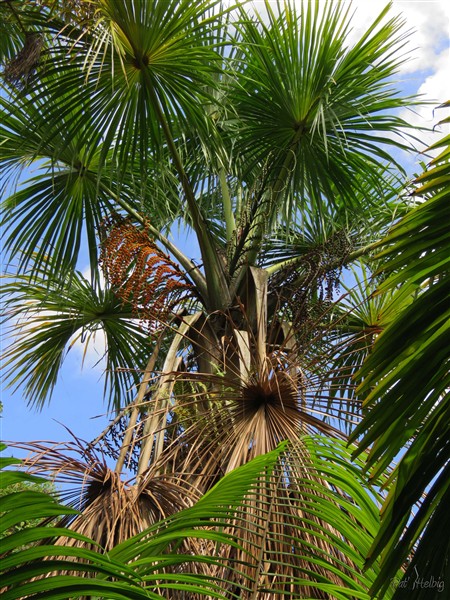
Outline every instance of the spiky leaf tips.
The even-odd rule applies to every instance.
[[[447,504],[450,493],[449,464],[450,361],[447,342],[450,326],[449,296],[450,234],[447,224],[450,214],[449,180],[450,176],[450,156],[449,137],[445,136],[430,149],[439,153],[415,182],[415,193],[421,200],[418,206],[398,223],[380,245],[380,270],[386,277],[378,292],[387,291],[393,295],[391,310],[396,311],[395,317],[376,342],[372,353],[359,374],[362,379],[359,392],[366,394],[367,415],[353,433],[353,437],[362,436],[359,453],[371,446],[367,462],[371,477],[375,480],[399,452],[402,456],[391,478],[390,492],[383,507],[382,526],[370,550],[369,563],[383,552],[383,569],[373,588],[373,592],[383,591],[399,565],[414,551],[404,579],[417,577],[417,573],[432,573],[436,586],[443,582],[448,572],[448,538],[442,539],[437,530],[448,522]],[[415,292],[410,302],[404,303],[402,291],[410,289]],[[425,598],[426,592],[423,588],[417,598]],[[401,586],[395,597],[402,597]],[[450,108],[447,102],[439,108]]]

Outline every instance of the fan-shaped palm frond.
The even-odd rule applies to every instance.
[[[97,128],[91,141],[94,147],[99,140],[104,140],[102,158],[113,148],[123,175],[129,160],[133,163],[138,151],[143,153],[139,165],[144,168],[151,147],[161,147],[161,134],[155,114],[156,101],[169,121],[205,123],[201,100],[208,100],[203,90],[215,87],[212,75],[217,72],[217,54],[206,41],[211,37],[210,30],[218,25],[218,15],[214,15],[215,1],[203,1],[194,5],[184,0],[149,4],[140,0],[118,3],[108,0],[99,4],[93,18],[81,25],[74,23],[65,27],[58,37],[60,43],[51,47],[45,71],[30,91],[52,99],[47,108],[47,118],[51,121],[58,115],[72,113],[81,126],[81,136],[85,141],[88,129],[82,126],[81,114],[87,112],[96,122]],[[57,27],[58,18],[47,23]],[[128,134],[131,124],[134,132],[133,137]],[[143,170],[140,178],[147,179]]]
[[[273,213],[281,208],[276,198],[291,182],[299,203],[321,200],[314,208],[325,213],[323,202],[333,204],[337,192],[345,198],[349,205],[353,204],[360,180],[356,174],[365,172],[365,186],[370,181],[374,189],[379,189],[378,169],[392,160],[380,143],[379,133],[385,128],[398,135],[384,141],[402,147],[400,134],[408,125],[400,119],[388,114],[391,108],[405,102],[396,96],[389,84],[389,78],[405,59],[401,54],[394,55],[393,49],[404,46],[405,37],[400,31],[402,22],[395,18],[383,24],[386,9],[354,47],[346,48],[349,20],[341,6],[328,3],[320,15],[316,3],[305,3],[300,15],[293,3],[287,3],[280,15],[275,12],[270,2],[266,2],[267,20],[249,17],[242,11],[242,20],[237,26],[241,39],[237,59],[237,75],[234,102],[238,116],[234,133],[246,169],[268,163],[270,187],[274,196]],[[286,215],[293,211],[286,207]]]
[[[10,385],[25,385],[25,394],[30,402],[42,406],[52,393],[63,361],[67,353],[78,340],[85,344],[85,353],[88,344],[93,344],[97,334],[105,348],[104,356],[99,354],[99,361],[105,359],[105,391],[109,396],[110,401],[116,408],[133,397],[133,385],[139,382],[139,371],[145,361],[150,335],[139,321],[139,316],[134,313],[131,305],[121,302],[110,287],[101,287],[98,283],[92,284],[78,272],[74,272],[71,277],[63,283],[42,278],[30,280],[26,275],[17,277],[15,281],[9,281],[3,285],[2,292],[5,296],[5,320],[10,322],[9,332],[13,340],[4,356],[5,376]]]
[[[413,301],[413,294],[409,288],[391,290],[381,294],[376,293],[379,281],[369,270],[365,262],[354,262],[351,268],[346,270],[344,278],[348,283],[341,283],[340,287],[344,292],[332,309],[331,325],[327,334],[328,344],[328,353],[325,359],[331,365],[334,372],[333,385],[329,395],[333,398],[336,394],[345,396],[349,394],[355,401],[358,397],[360,402],[355,402],[355,419],[354,423],[358,421],[356,412],[360,414],[362,401],[356,388],[355,379],[365,360],[372,350],[374,342],[396,317],[402,309]]]
[[[19,269],[38,272],[51,265],[54,276],[64,278],[69,269],[76,267],[81,245],[88,246],[92,274],[98,271],[97,247],[99,230],[104,219],[114,214],[125,215],[146,230],[150,228],[170,251],[175,250],[159,232],[169,227],[178,215],[179,197],[178,185],[169,169],[153,163],[154,157],[149,156],[146,164],[151,183],[137,183],[132,169],[119,185],[111,180],[116,169],[111,153],[100,159],[104,146],[102,140],[93,141],[96,131],[96,124],[87,114],[77,115],[74,110],[59,115],[58,120],[51,121],[46,108],[51,100],[47,94],[41,94],[16,101],[23,111],[8,115],[9,102],[1,97],[2,113],[0,129],[3,140],[1,151],[5,177],[2,183],[5,198],[2,222],[5,239],[4,252],[19,261]],[[31,179],[17,183],[32,166],[35,173]],[[100,162],[105,162],[107,174],[102,176]],[[181,254],[175,251],[177,260],[184,262]],[[66,98],[71,101],[68,95],[59,98],[60,103]],[[49,254],[54,260],[48,262]]]

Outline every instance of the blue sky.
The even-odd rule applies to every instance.
[[[92,366],[101,355],[89,352],[86,366],[82,370],[82,348],[76,344],[68,354],[59,382],[55,389],[51,403],[40,412],[27,406],[19,390],[13,395],[9,389],[2,388],[3,415],[0,423],[2,439],[20,441],[42,440],[63,441],[71,438],[62,424],[68,427],[78,437],[91,442],[107,425],[109,416],[103,400],[103,386],[101,368]],[[436,105],[450,99],[450,88],[448,83],[450,70],[449,45],[450,23],[450,3],[439,0],[395,0],[393,13],[403,12],[409,28],[415,29],[411,46],[412,59],[401,74],[401,86],[409,93],[421,93]],[[356,35],[372,20],[387,2],[359,0],[353,4],[356,11],[354,22]],[[408,120],[431,128],[441,115],[434,116],[432,106],[408,115]],[[178,240],[187,256],[196,257],[196,251],[190,239],[183,236]],[[415,160],[408,159],[405,165],[410,174],[417,170],[418,155]],[[430,144],[432,137],[424,135],[423,144]],[[15,456],[24,456],[22,452],[14,450]],[[79,269],[84,270],[83,260]]]

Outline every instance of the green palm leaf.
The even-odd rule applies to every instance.
[[[306,3],[300,16],[292,3],[287,3],[280,17],[273,11],[271,3],[267,2],[268,25],[260,19],[250,19],[243,12],[238,28],[241,38],[237,57],[236,82],[232,95],[238,116],[233,134],[237,139],[236,146],[242,154],[245,168],[266,164],[275,196],[291,182],[297,193],[300,207],[307,201],[321,200],[333,204],[337,190],[351,206],[358,189],[358,173],[364,172],[366,185],[369,180],[374,190],[378,188],[378,168],[393,160],[379,140],[386,130],[393,136],[383,137],[384,143],[404,148],[404,143],[399,136],[401,131],[409,129],[407,123],[392,115],[392,110],[411,103],[411,99],[400,98],[390,86],[389,80],[404,60],[400,55],[393,59],[394,50],[405,44],[405,37],[400,31],[403,22],[396,18],[385,22],[386,8],[354,47],[346,48],[349,25],[348,16],[339,5],[328,3],[320,17],[315,3]],[[324,212],[325,206],[318,204],[316,208]]]
[[[19,262],[19,270],[42,274],[51,263],[54,277],[63,279],[67,272],[76,267],[81,245],[88,245],[91,270],[94,275],[98,268],[97,250],[99,229],[104,218],[112,213],[124,213],[142,226],[150,227],[153,235],[157,234],[170,251],[174,249],[158,231],[168,229],[178,215],[179,205],[178,185],[169,169],[156,164],[153,157],[148,156],[147,167],[152,184],[138,186],[135,170],[131,169],[118,185],[110,180],[117,170],[110,153],[102,159],[106,164],[107,174],[102,177],[100,165],[104,144],[96,138],[96,124],[83,114],[82,124],[73,111],[50,122],[47,115],[48,95],[16,102],[22,108],[13,115],[8,113],[8,102],[0,97],[3,109],[0,130],[3,140],[0,152],[5,176],[2,189],[5,194],[2,223],[5,240],[4,252]],[[67,94],[59,98],[60,103],[68,99]],[[84,139],[86,135],[91,138],[88,145]],[[183,256],[178,253],[177,258],[183,262]],[[23,182],[24,173],[29,180]],[[30,179],[30,169],[35,173]],[[50,264],[48,255],[54,259]]]
[[[436,580],[445,575],[448,539],[437,555],[433,534],[438,523],[445,523],[449,490],[448,463],[450,456],[449,441],[450,375],[447,342],[450,330],[450,311],[448,301],[450,290],[448,274],[450,266],[449,252],[450,236],[447,224],[450,218],[448,178],[450,171],[448,140],[444,139],[435,146],[445,148],[431,163],[429,168],[417,181],[416,194],[430,197],[396,225],[383,243],[384,247],[379,256],[383,261],[381,268],[388,276],[379,291],[391,290],[400,284],[420,291],[415,300],[403,309],[377,341],[373,351],[359,374],[365,378],[360,390],[367,393],[366,406],[370,409],[351,437],[362,436],[359,452],[372,444],[367,463],[375,479],[409,441],[408,447],[392,479],[392,487],[383,509],[382,527],[369,556],[369,563],[384,550],[383,570],[373,590],[384,590],[394,571],[418,542],[418,546],[405,577],[416,569],[432,574]],[[410,515],[416,502],[418,506],[415,516]]]
[[[111,404],[118,408],[134,396],[133,385],[139,381],[139,368],[141,361],[145,362],[148,345],[148,334],[138,321],[130,305],[123,304],[109,287],[102,288],[99,284],[92,284],[77,271],[63,284],[43,278],[30,280],[27,276],[18,276],[14,282],[6,282],[1,291],[5,295],[6,319],[11,321],[11,334],[15,336],[4,356],[7,382],[14,386],[24,385],[24,393],[30,403],[34,403],[41,407],[51,396],[64,358],[77,339],[92,344],[96,334],[104,336],[105,352],[105,391]]]
[[[370,272],[365,262],[355,262],[347,273],[355,283],[350,287],[342,283],[342,287],[345,292],[334,308],[332,323],[330,328],[329,339],[334,348],[330,353],[333,357],[331,364],[336,373],[331,396],[342,395],[345,389],[353,397],[358,406],[356,411],[360,416],[362,400],[354,382],[365,360],[373,350],[376,339],[395,319],[403,309],[413,301],[413,291],[409,288],[387,290],[383,293],[376,294],[378,281]]]

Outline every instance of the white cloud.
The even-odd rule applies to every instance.
[[[405,72],[413,72],[434,70],[436,61],[444,47],[448,48],[450,24],[450,6],[447,1],[429,0],[406,1],[396,0],[393,6],[394,12],[398,11],[405,16],[407,27],[414,30],[411,37],[411,45],[415,58],[404,65]]]
[[[412,31],[409,43],[409,50],[412,58],[403,65],[403,72],[408,73],[433,69],[435,59],[440,53],[444,46],[448,47],[450,24],[450,5],[447,0],[394,0],[389,15],[401,15],[405,22],[405,31]],[[351,3],[355,10],[354,23],[358,32],[362,32],[374,19],[388,3],[384,0],[356,0]]]

